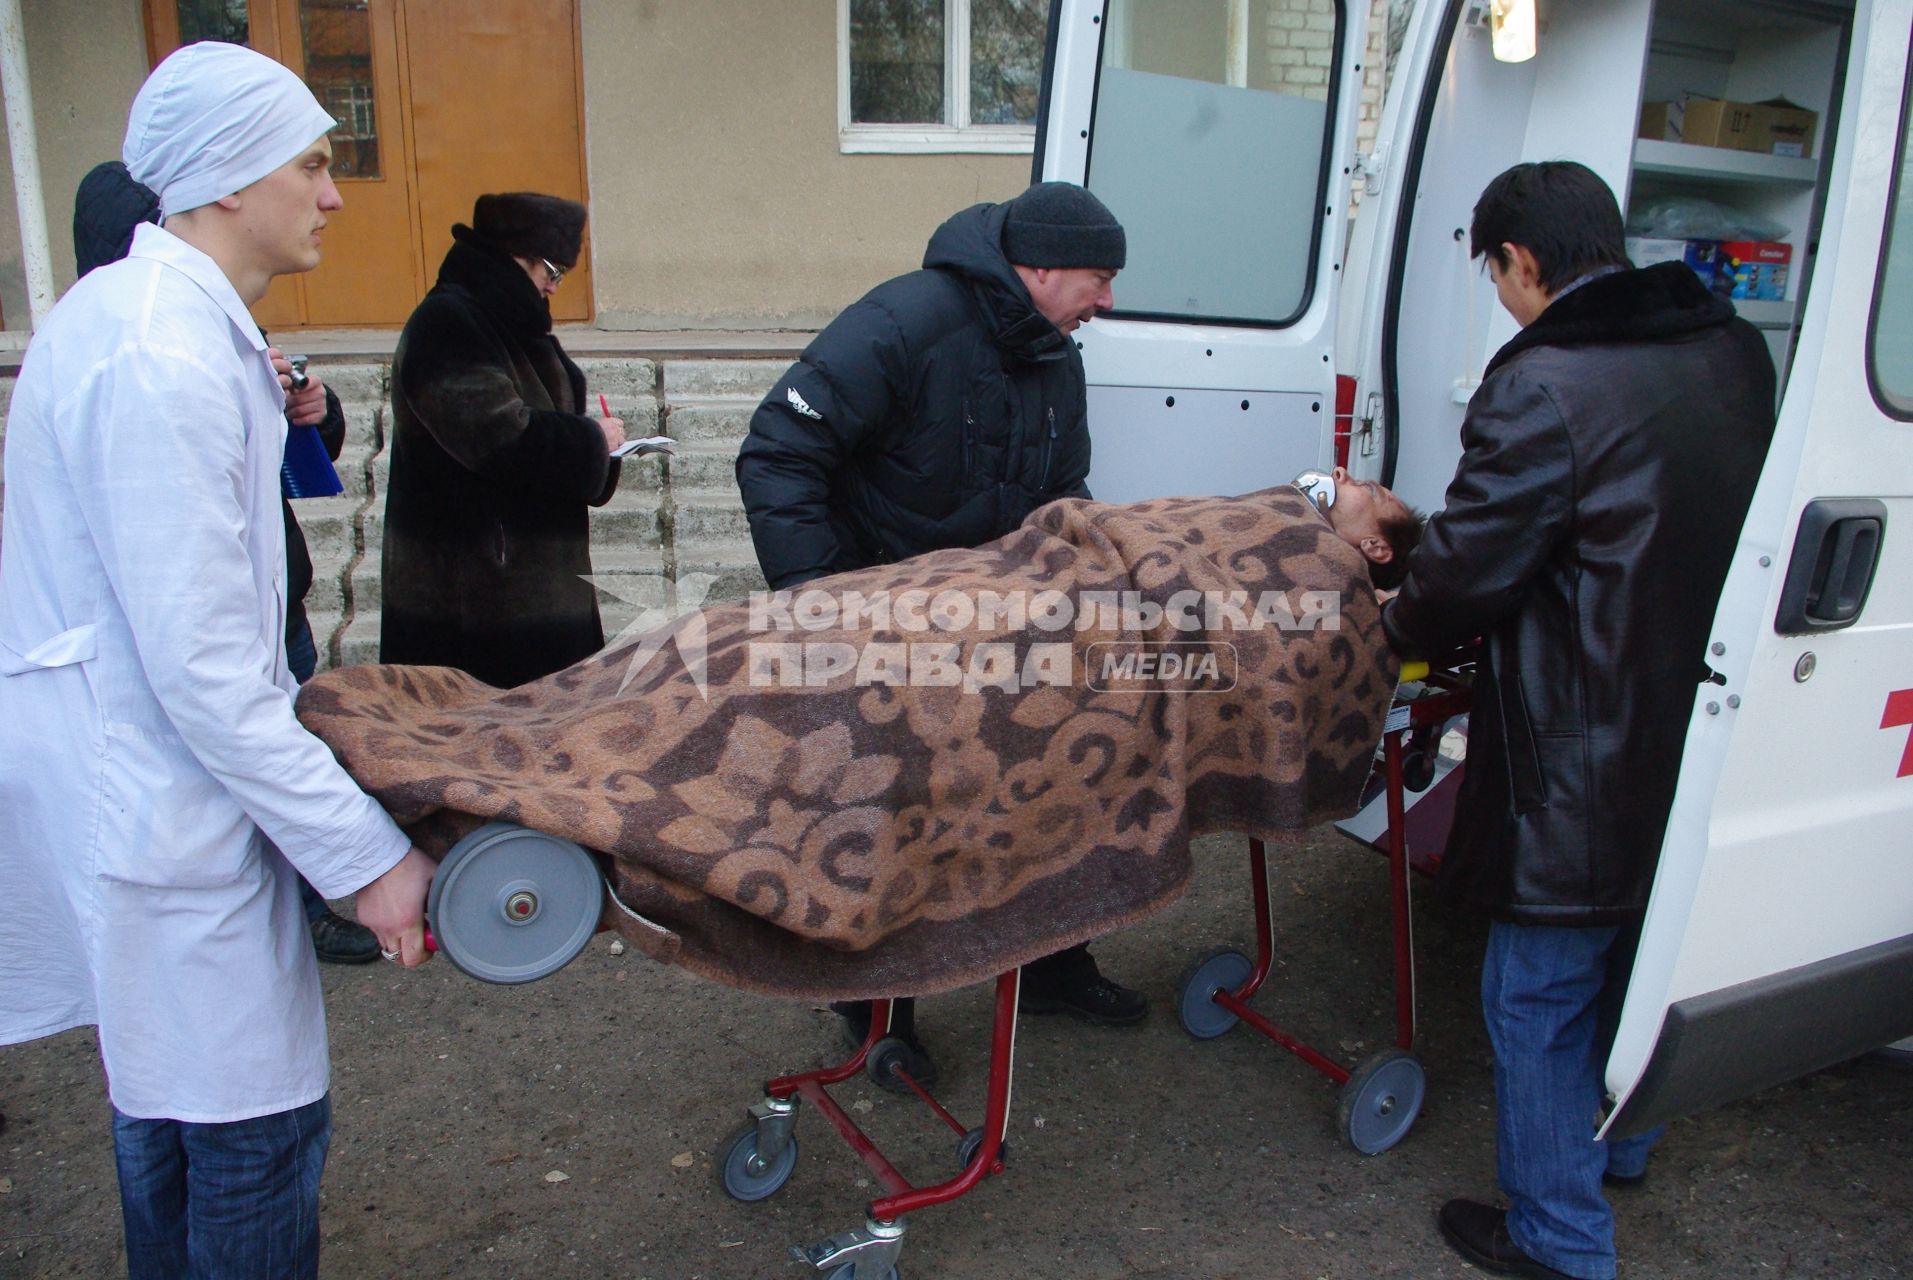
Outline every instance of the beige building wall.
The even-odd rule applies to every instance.
[[[74,276],[72,233],[73,197],[81,177],[98,162],[119,159],[128,111],[147,70],[143,22],[137,0],[21,0],[48,231],[56,290],[64,290]],[[10,143],[0,134],[0,172],[5,189],[0,196],[0,308],[8,329],[26,330],[30,325]]]
[[[918,265],[928,236],[947,215],[974,202],[1012,197],[1029,181],[1029,155],[843,155],[837,147],[837,0],[580,0],[597,324],[613,330],[816,328],[874,284]],[[63,290],[74,278],[70,227],[73,192],[87,168],[118,156],[126,114],[147,69],[139,0],[22,0],[56,285]],[[1324,75],[1295,41],[1319,43],[1321,0],[1275,0],[1262,47],[1272,69],[1291,63],[1290,75]],[[9,187],[0,200],[0,301],[7,327],[25,330],[29,322],[10,157],[0,135],[0,167]],[[1372,19],[1361,146],[1368,146],[1379,101],[1383,23]]]
[[[818,327],[878,281],[918,266],[928,236],[947,215],[974,202],[1007,199],[1025,187],[1030,173],[1029,155],[842,155],[837,148],[837,0],[581,0],[587,132],[598,325],[618,329]]]

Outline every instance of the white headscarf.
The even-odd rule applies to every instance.
[[[135,96],[121,155],[132,176],[158,193],[163,217],[191,210],[236,192],[293,160],[337,123],[289,68],[241,45],[208,41],[179,48],[158,65]]]

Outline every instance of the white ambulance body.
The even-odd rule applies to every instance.
[[[1471,205],[1491,176],[1520,161],[1574,158],[1600,173],[1634,215],[1656,201],[1701,197],[1765,224],[1789,261],[1781,295],[1735,302],[1767,336],[1781,377],[1778,429],[1715,620],[1708,662],[1719,681],[1696,688],[1680,784],[1607,1083],[1628,1129],[1730,1099],[1913,1033],[1913,177],[1907,156],[1910,0],[1542,0],[1535,57],[1497,62],[1484,0],[1422,0],[1409,8],[1376,145],[1358,157],[1354,132],[1366,51],[1364,6],[1327,0],[1056,0],[1038,139],[1037,174],[1084,183],[1110,203],[1130,231],[1130,263],[1116,284],[1118,312],[1078,331],[1091,386],[1095,495],[1104,500],[1254,489],[1339,460],[1432,511],[1459,457],[1458,425],[1487,360],[1516,330],[1467,245]],[[1815,115],[1778,154],[1640,136],[1644,105],[1690,96],[1751,104],[1780,98]],[[1352,232],[1345,214],[1355,184],[1363,190]],[[1337,393],[1351,410],[1337,433]]]

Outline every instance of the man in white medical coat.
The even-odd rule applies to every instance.
[[[253,1278],[316,1275],[318,1182],[331,1129],[322,998],[292,867],[330,898],[357,892],[358,915],[401,964],[424,962],[422,906],[433,866],[296,721],[283,645],[286,562],[278,479],[285,433],[282,386],[248,310],[275,276],[314,268],[327,218],[342,205],[329,173],[331,119],[292,72],[240,46],[204,43],[178,50],[152,73],[132,108],[123,157],[133,175],[161,195],[163,226],[141,225],[126,259],[88,274],[55,308],[27,351],[9,414],[0,590],[0,1044],[97,1023],[111,1101],[131,1275]]]

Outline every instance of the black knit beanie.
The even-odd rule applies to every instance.
[[[1079,185],[1058,181],[1036,183],[1010,202],[1002,236],[1003,253],[1012,264],[1035,268],[1064,268],[1073,267],[1121,269],[1126,263],[1126,233],[1106,206],[1094,195]]]
[[[474,208],[472,229],[479,238],[514,257],[529,259],[544,258],[560,268],[571,269],[579,259],[587,213],[584,205],[559,197],[534,193],[519,192],[479,195]]]

